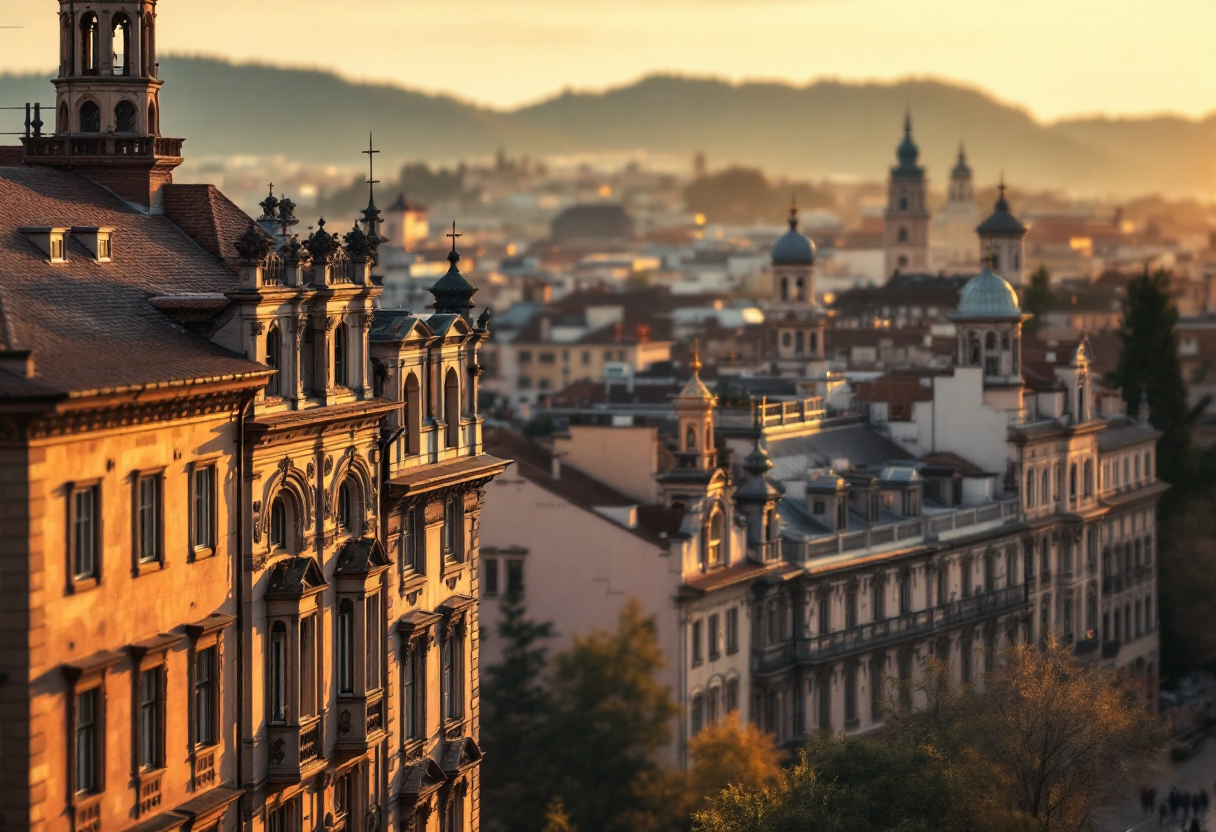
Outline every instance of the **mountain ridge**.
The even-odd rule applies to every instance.
[[[1040,123],[1025,108],[997,100],[978,88],[932,79],[874,82],[822,80],[800,86],[772,81],[730,82],[711,78],[656,74],[604,91],[565,91],[540,102],[502,111],[445,95],[424,93],[389,83],[350,81],[325,70],[284,68],[201,57],[166,56],[162,61],[162,123],[168,133],[187,138],[187,156],[279,155],[301,163],[358,166],[360,145],[369,129],[375,132],[386,163],[397,165],[414,159],[435,162],[487,157],[501,149],[515,155],[644,152],[683,155],[705,152],[714,169],[740,163],[786,175],[881,180],[892,163],[905,107],[912,110],[915,136],[932,181],[942,188],[961,140],[980,184],[995,181],[1002,171],[1018,186],[1112,195],[1158,192],[1167,195],[1216,197],[1216,112],[1200,120],[1174,115],[1138,117],[1080,116]],[[0,75],[0,105],[54,99],[45,75]],[[4,130],[21,129],[18,111],[12,111]]]

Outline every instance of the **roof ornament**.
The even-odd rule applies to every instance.
[[[458,314],[467,319],[470,311],[474,306],[471,296],[479,290],[474,286],[461,274],[457,265],[460,259],[456,246],[456,238],[464,236],[456,230],[456,223],[453,219],[451,232],[445,235],[452,239],[452,248],[447,257],[451,267],[429,290],[436,299],[432,307],[437,314]]]
[[[318,229],[310,235],[305,242],[304,246],[315,261],[326,263],[330,262],[340,246],[337,236],[331,234],[325,230],[325,220],[321,217],[318,221]]]
[[[703,366],[699,353],[699,339],[694,339],[693,346],[693,353],[690,366],[694,376],[699,378],[699,373]]]
[[[492,311],[487,305],[477,319],[475,329],[480,332],[488,332],[489,328],[489,323],[492,316]]]
[[[360,152],[368,156],[369,173],[365,182],[369,188],[369,199],[367,207],[361,211],[363,230],[370,253],[369,258],[374,266],[378,259],[378,245],[386,240],[380,236],[381,213],[374,202],[374,185],[380,182],[374,178],[374,154],[381,152],[374,148],[373,135],[370,131],[368,149]]]
[[[291,227],[299,223],[299,221],[294,214],[295,203],[285,196],[278,200],[278,216],[270,219],[280,226],[282,237],[287,238],[290,234]]]
[[[255,223],[251,220],[246,230],[233,244],[239,255],[242,262],[251,265],[260,265],[264,263],[266,258],[274,246],[274,242],[256,228]]]
[[[268,196],[258,204],[263,210],[263,214],[257,219],[260,221],[275,221],[276,217],[275,212],[279,202],[273,194],[273,181],[268,186],[269,191]]]
[[[367,260],[371,256],[372,248],[367,237],[356,222],[352,225],[352,230],[344,235],[345,248],[348,256],[354,261],[358,262]]]

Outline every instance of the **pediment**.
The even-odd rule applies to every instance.
[[[300,597],[328,586],[320,567],[312,557],[297,556],[283,559],[275,563],[271,570],[268,582],[267,597]]]

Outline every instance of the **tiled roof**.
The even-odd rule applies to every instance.
[[[234,242],[246,231],[251,219],[215,187],[207,184],[170,184],[163,189],[165,214],[176,224],[209,253],[223,261],[226,267],[235,274],[238,269]]]
[[[262,372],[265,368],[185,330],[148,303],[154,295],[216,293],[234,290],[237,280],[215,257],[203,250],[167,217],[143,215],[105,189],[78,175],[42,168],[0,166],[0,291],[9,340],[13,348],[34,349],[37,380],[55,390],[78,395],[181,381],[230,377]],[[112,227],[113,261],[98,264],[83,246],[73,240],[67,247],[67,263],[52,264],[17,228],[43,225]]]

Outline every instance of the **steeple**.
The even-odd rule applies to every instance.
[[[991,268],[1015,285],[1021,285],[1023,281],[1024,259],[1024,240],[1028,229],[1011,211],[1006,196],[1006,185],[1002,174],[998,188],[998,195],[993,211],[976,229],[980,242],[981,256],[991,257]]]
[[[903,139],[897,149],[898,166],[891,168],[888,183],[888,203],[884,218],[884,263],[887,274],[892,275],[898,272],[923,272],[929,268],[929,217],[925,169],[918,164],[919,150],[912,137],[911,117],[909,112],[905,114]]]
[[[897,157],[899,164],[891,170],[892,177],[911,179],[920,179],[924,177],[924,168],[918,165],[919,149],[912,137],[912,123],[909,109],[905,114],[903,138],[897,149]]]
[[[56,115],[53,136],[24,136],[25,164],[56,167],[89,176],[134,203],[159,213],[161,187],[172,182],[172,170],[181,163],[181,139],[162,138],[159,123],[159,90],[163,82],[157,78],[155,35],[155,0],[94,0],[88,4],[72,0],[60,0],[60,41],[58,77],[52,81],[56,89]]]
[[[382,221],[381,214],[374,201],[374,185],[378,183],[374,178],[374,154],[379,153],[374,147],[372,133],[369,132],[369,140],[368,149],[360,152],[368,155],[369,173],[366,182],[369,188],[369,199],[367,207],[362,210],[361,214],[364,234],[370,251],[369,258],[374,266],[378,260],[378,246],[384,241],[379,232]]]
[[[784,486],[770,478],[769,471],[775,466],[762,446],[763,432],[761,416],[766,406],[766,399],[762,399],[758,408],[753,400],[753,449],[743,461],[742,466],[750,478],[734,493],[734,499],[744,514],[747,524],[747,540],[752,559],[759,562],[776,560],[780,557],[776,507],[785,492]]]
[[[448,271],[429,289],[435,300],[432,307],[436,314],[459,314],[468,320],[470,310],[474,308],[471,296],[479,290],[461,274],[457,265],[460,259],[456,246],[456,240],[461,234],[456,231],[456,224],[453,220],[452,232],[447,235],[452,239],[452,248],[447,258],[450,264]]]
[[[713,412],[717,399],[698,376],[702,367],[699,352],[699,343],[694,342],[692,359],[689,365],[693,375],[673,401],[679,425],[679,453],[680,467],[706,471],[714,469],[716,456],[713,433]]]

